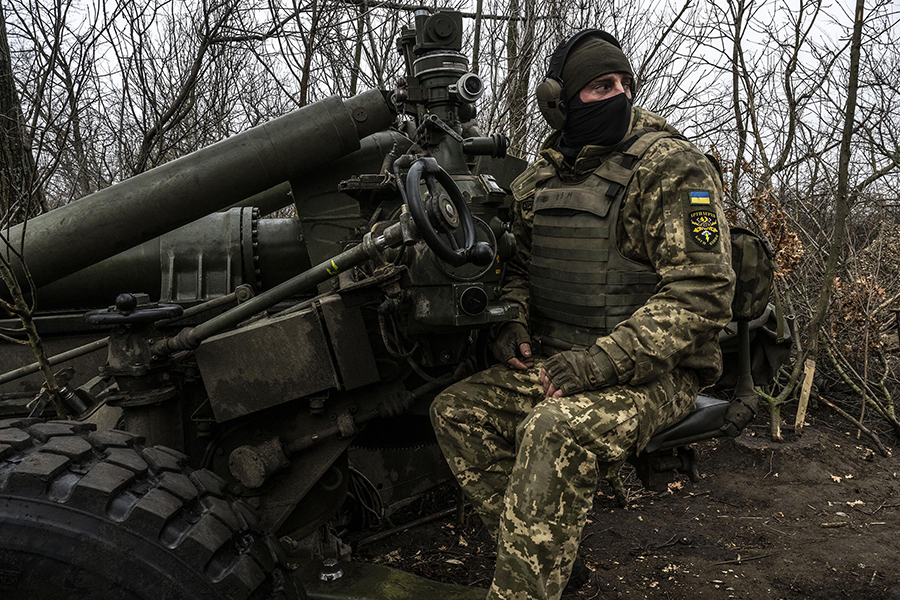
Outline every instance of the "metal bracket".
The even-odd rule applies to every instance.
[[[443,131],[448,134],[451,138],[460,143],[464,142],[462,136],[435,114],[429,114],[424,121],[423,124],[432,126]]]

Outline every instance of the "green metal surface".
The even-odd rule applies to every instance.
[[[431,581],[390,567],[366,563],[348,562],[341,563],[343,574],[341,578],[328,582],[319,580],[319,567],[315,561],[311,561],[295,573],[303,585],[310,600],[480,600],[484,600],[487,594],[487,590]]]
[[[254,207],[258,208],[261,216],[264,216],[290,205],[293,201],[290,184],[289,182],[285,181],[269,189],[254,195],[246,199],[231,206],[230,208],[243,207]]]
[[[40,287],[286,181],[304,172],[310,172],[359,148],[361,138],[386,128],[392,121],[393,115],[381,91],[373,90],[346,100],[330,97],[139,175],[28,221],[25,248],[29,269],[36,286]],[[13,247],[19,247],[24,230],[22,224],[10,229],[8,238]],[[22,277],[22,265],[14,264],[17,276]]]
[[[252,216],[250,207],[214,213],[180,228],[40,288],[36,292],[41,311],[78,307],[96,307],[108,305],[119,293],[138,291],[147,293],[153,301],[193,304],[228,294],[238,285],[249,284],[257,292],[273,287],[308,269],[310,265],[303,242],[300,224],[296,219],[258,219]]]

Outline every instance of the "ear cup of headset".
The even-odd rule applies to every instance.
[[[553,129],[560,130],[564,128],[566,121],[566,113],[564,103],[562,98],[563,90],[559,80],[548,78],[539,84],[536,90],[537,101],[540,112],[547,122]]]
[[[637,79],[637,75],[632,76],[632,81],[630,85],[631,97],[633,102],[637,95],[641,88],[641,86]]]

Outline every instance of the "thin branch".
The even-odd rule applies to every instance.
[[[884,457],[888,457],[889,453],[878,437],[877,434],[866,427],[859,421],[845,411],[823,397],[822,402],[831,408],[836,412],[854,425],[871,439],[878,449],[880,454]]]

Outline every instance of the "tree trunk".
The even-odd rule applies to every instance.
[[[732,198],[737,206],[740,200],[740,179],[747,142],[747,133],[742,112],[740,93],[740,65],[739,56],[742,51],[743,11],[743,3],[738,3],[734,9],[734,22],[732,56],[732,97],[735,122],[738,138],[738,146],[735,157],[732,173],[731,190]]]
[[[516,15],[524,13],[525,20],[510,20],[508,24],[507,37],[507,65],[508,89],[507,104],[509,124],[510,147],[521,155],[527,143],[526,121],[530,82],[530,71],[533,58],[534,39],[533,0],[523,0],[522,5],[519,0],[509,0],[509,14]],[[518,30],[521,24],[522,31]]]
[[[808,352],[813,361],[816,359],[819,344],[818,333],[826,316],[832,295],[835,273],[841,256],[847,218],[851,201],[851,193],[849,181],[849,167],[852,135],[855,117],[858,85],[863,18],[864,0],[857,0],[854,15],[854,27],[852,36],[849,79],[847,99],[844,114],[844,125],[840,153],[834,229],[821,287],[815,313],[809,325],[808,332],[809,345]]]
[[[8,43],[3,8],[0,4],[0,221],[5,227],[40,213],[41,209],[40,195],[37,188],[35,175],[36,169],[29,142],[25,134],[24,120],[12,71],[11,55]]]
[[[482,21],[483,4],[483,0],[477,0],[476,7],[476,13],[474,29],[473,55],[472,64],[472,72],[477,74],[479,70],[480,42]]]
[[[311,7],[310,22],[305,40],[305,54],[302,66],[302,70],[299,93],[299,106],[306,106],[309,102],[309,92],[311,81],[313,57],[318,43],[317,36],[318,23],[321,15],[321,8],[317,0],[313,0]]]
[[[781,431],[781,426],[782,422],[781,415],[781,403],[773,405],[770,405],[770,437],[773,441],[780,442],[784,441]]]
[[[365,22],[363,14],[366,10],[365,3],[357,8],[359,14],[357,20],[356,41],[354,51],[354,62],[351,71],[350,90],[349,94],[351,97],[357,94],[358,81],[361,65],[364,30],[364,24]]]
[[[0,223],[5,226],[22,221],[40,212],[40,198],[34,159],[24,131],[22,115],[11,67],[11,60],[2,5],[0,5],[0,211]],[[34,305],[28,302],[23,293],[23,283],[16,279],[11,266],[14,262],[22,260],[21,248],[4,247],[0,247],[0,280],[7,289],[12,300],[11,304],[0,299],[0,305],[4,312],[18,317],[28,338],[28,343],[40,365],[59,418],[66,418],[59,392],[59,387],[43,349],[42,343],[33,321]],[[1,241],[6,243],[6,236],[0,236]]]

